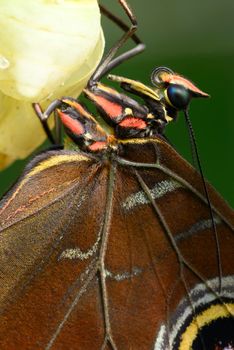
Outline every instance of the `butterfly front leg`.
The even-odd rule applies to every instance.
[[[48,138],[52,145],[57,146],[61,146],[61,139],[60,124],[57,119],[56,117],[56,113],[55,112],[58,107],[62,105],[62,101],[60,99],[56,99],[49,105],[45,111],[43,111],[39,103],[33,103],[32,106],[35,112],[35,113],[39,119],[44,130]],[[52,133],[48,125],[48,119],[52,113],[55,113],[55,123],[56,131],[55,137]]]

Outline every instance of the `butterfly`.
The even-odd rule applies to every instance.
[[[192,98],[208,96],[191,82],[167,68],[161,67],[154,70],[151,77],[153,87],[149,87],[135,80],[111,75],[110,79],[120,84],[124,90],[141,98],[144,103],[140,103],[131,97],[99,82],[99,77],[117,63],[108,57],[109,62],[104,60],[91,79],[84,93],[96,106],[104,121],[100,125],[86,107],[75,99],[65,97],[55,101],[44,113],[36,103],[34,108],[44,124],[52,111],[56,112],[72,142],[64,149],[47,151],[34,158],[28,165],[18,182],[0,203],[0,349],[128,349],[183,350],[196,349],[217,350],[233,348],[234,312],[234,276],[233,257],[234,237],[233,233],[234,219],[233,211],[210,185],[206,183],[207,197],[200,174],[178,154],[165,138],[164,131],[168,123],[176,119],[179,110],[186,110]]]

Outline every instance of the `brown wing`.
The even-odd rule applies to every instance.
[[[55,330],[64,318],[74,300],[81,297],[89,280],[95,285],[94,274],[96,267],[97,252],[102,230],[105,207],[106,185],[106,170],[101,171],[98,163],[90,158],[75,152],[60,152],[49,152],[38,158],[31,164],[29,169],[9,195],[1,202],[0,260],[0,349],[44,349],[52,337]],[[102,314],[99,310],[101,307],[95,290],[90,287],[89,297],[94,292],[96,302],[88,305],[81,312],[90,314],[96,338],[100,337],[102,342]],[[61,343],[61,348],[70,350],[75,338],[71,334],[76,334],[77,330],[71,329],[69,333]],[[74,255],[79,257],[79,263],[70,260],[65,257]]]
[[[202,294],[203,310],[209,310],[207,300],[216,302],[229,317],[234,297],[228,278],[233,282],[233,271],[232,254],[234,245],[233,228],[233,213],[215,191],[209,188],[218,235],[223,277],[220,276],[217,246],[208,209],[199,176],[177,153],[160,140],[148,141],[136,140],[123,143],[123,154],[112,161],[96,161],[77,153],[59,153],[47,155],[21,180],[16,190],[3,201],[0,219],[4,226],[0,234],[1,254],[0,263],[3,282],[0,324],[0,349],[7,349],[146,349],[178,349],[178,339],[188,331],[191,340],[189,323],[185,330],[176,320],[187,322],[183,308],[191,314],[189,320],[194,320],[197,314],[197,295]],[[67,161],[57,161],[60,155],[65,157]],[[188,344],[180,349],[190,349]],[[203,331],[200,325],[197,332]]]
[[[119,160],[122,165],[116,178],[116,199],[106,259],[107,281],[112,329],[112,333],[118,349],[142,349],[169,350],[214,349],[218,342],[226,341],[226,345],[232,344],[234,336],[234,266],[233,262],[234,240],[234,213],[213,189],[208,185],[209,194],[212,199],[214,219],[218,235],[218,243],[215,236],[209,209],[204,194],[200,177],[194,169],[187,163],[169,146],[159,140],[152,142],[136,140],[134,144],[125,144],[125,155]],[[205,327],[211,328],[213,339],[212,348],[207,337]],[[144,166],[138,162],[150,163]],[[224,324],[220,325],[221,320],[225,319]],[[204,342],[202,346],[199,337]]]

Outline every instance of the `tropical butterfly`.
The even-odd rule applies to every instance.
[[[176,118],[179,110],[186,110],[192,98],[208,96],[189,81],[165,67],[156,68],[152,74],[152,88],[132,79],[110,75],[110,79],[121,84],[123,89],[143,99],[142,103],[99,82],[101,76],[123,60],[125,56],[112,60],[119,43],[102,63],[90,81],[84,93],[96,106],[104,121],[101,126],[84,105],[74,99],[65,97],[55,101],[44,113],[36,103],[35,109],[46,129],[46,120],[53,111],[57,114],[73,142],[67,149],[46,151],[32,160],[15,186],[0,202],[0,349],[99,349],[211,350],[234,349],[234,272],[233,259],[234,237],[234,216],[232,210],[210,185],[206,184],[207,196],[199,173],[178,154],[164,137],[164,130],[168,123]],[[121,0],[126,12],[131,12],[126,2]],[[130,30],[124,36],[122,42],[134,32]]]

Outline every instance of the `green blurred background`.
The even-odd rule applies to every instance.
[[[211,99],[193,101],[190,111],[190,115],[193,124],[205,176],[230,204],[234,207],[234,166],[233,162],[234,136],[234,120],[233,113],[234,91],[234,42],[233,38],[234,30],[234,0],[198,0],[194,1],[182,0],[165,1],[161,0],[129,0],[138,19],[139,27],[138,33],[147,46],[146,51],[142,54],[119,67],[113,72],[148,83],[151,70],[157,66],[167,66],[189,78],[203,90],[211,95]],[[191,160],[190,150],[187,133],[182,116],[178,121],[168,127],[167,134],[179,153],[189,160]],[[0,194],[2,194],[18,176],[26,164],[22,160],[18,162],[0,174]],[[120,34],[119,30],[107,20],[103,20],[104,29],[108,48]],[[126,18],[119,6],[117,0],[104,0],[101,2],[122,18]],[[132,46],[129,44],[124,48]]]

